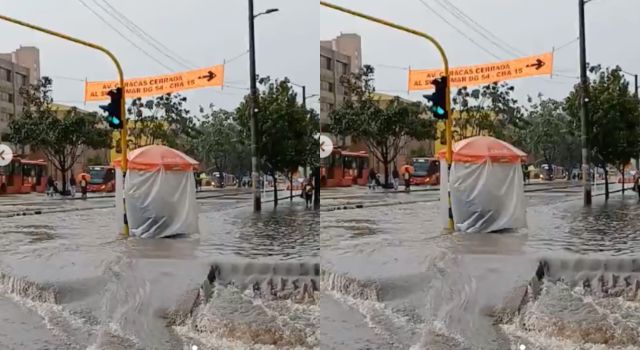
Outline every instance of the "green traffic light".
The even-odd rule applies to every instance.
[[[431,111],[439,115],[444,115],[445,113],[444,109],[440,108],[442,107],[436,106],[435,105],[431,107]]]

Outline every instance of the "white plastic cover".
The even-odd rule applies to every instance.
[[[467,232],[490,232],[505,229],[521,228],[526,226],[526,199],[524,193],[524,185],[522,169],[520,163],[493,163],[488,159],[482,163],[466,163],[454,162],[451,169],[451,197],[453,214],[456,231]]]
[[[199,209],[196,199],[195,179],[193,173],[180,171],[167,171],[161,167],[154,171],[143,171],[131,170],[127,172],[124,189],[128,222],[131,236],[146,238],[166,237],[178,234],[199,233],[198,221]],[[116,186],[116,200],[122,202],[122,197],[118,198],[118,186]],[[121,178],[122,174],[117,172],[117,176]],[[115,207],[118,209],[118,202]]]

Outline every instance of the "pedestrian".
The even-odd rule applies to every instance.
[[[411,176],[410,165],[408,164],[403,167],[403,175],[405,190],[405,192],[410,192],[411,178]]]
[[[369,174],[369,187],[368,185],[369,190],[374,191],[375,191],[376,187],[377,174],[376,173],[374,169],[370,169]]]
[[[636,177],[634,183],[634,187],[633,187],[636,192],[637,192],[638,196],[638,200],[640,203],[640,176],[636,175]]]
[[[70,175],[69,183],[70,187],[70,195],[71,197],[75,197],[77,182],[72,172]]]
[[[86,176],[87,175],[82,175],[80,180],[81,196],[82,199],[85,200],[87,199],[88,186],[88,182]]]
[[[46,192],[48,197],[53,197],[54,194],[55,182],[52,176],[50,174],[47,179],[47,190]]]
[[[309,208],[312,206],[312,202],[315,188],[313,184],[313,178],[308,178],[304,186],[305,200],[305,208]]]
[[[400,176],[397,167],[394,166],[394,168],[392,172],[393,184],[395,192],[396,191],[398,191],[399,184],[399,180]]]

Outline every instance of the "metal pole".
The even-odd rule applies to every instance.
[[[591,191],[590,160],[589,133],[589,120],[587,107],[588,99],[588,84],[587,79],[585,34],[584,13],[585,0],[578,0],[579,8],[579,18],[580,70],[581,90],[579,102],[581,108],[580,112],[581,122],[581,135],[582,157],[583,196],[583,201],[585,206],[590,206],[592,201]]]
[[[251,167],[252,171],[251,175],[252,181],[253,203],[253,209],[255,213],[261,211],[261,195],[258,187],[259,175],[259,170],[257,144],[258,140],[257,133],[257,96],[256,79],[255,56],[254,31],[254,19],[253,0],[248,0],[249,39],[250,61],[250,93],[249,110],[251,137]]]
[[[639,88],[638,83],[638,74],[634,74],[634,80],[635,88],[635,92],[634,92],[636,100],[638,100],[639,96],[638,91]],[[640,170],[640,154],[636,159],[636,170]],[[639,174],[638,176],[640,176]]]
[[[41,32],[69,41],[103,52],[110,58],[116,67],[119,79],[119,85],[122,91],[121,106],[122,120],[121,141],[122,153],[121,168],[124,176],[126,174],[128,160],[127,157],[127,126],[125,102],[125,97],[124,76],[122,68],[116,57],[109,51],[105,48],[96,44],[61,33],[9,17],[0,14],[0,19],[25,27]],[[129,234],[128,222],[126,215],[126,202],[124,205],[124,229],[123,234],[128,237]],[[125,200],[123,192],[123,203]]]
[[[452,163],[452,158],[453,154],[452,147],[452,120],[453,116],[451,112],[450,99],[450,84],[448,59],[440,43],[428,34],[378,18],[355,11],[324,1],[320,1],[320,5],[342,12],[371,21],[405,32],[421,37],[429,41],[435,46],[439,53],[443,62],[444,75],[448,82],[446,96],[447,94],[446,109],[448,119],[446,122],[446,133],[447,147],[446,158],[449,170]],[[450,197],[450,191],[448,186],[449,198],[449,216],[448,225],[450,230],[454,230],[454,223],[452,215]]]

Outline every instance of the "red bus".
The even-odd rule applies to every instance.
[[[412,165],[414,169],[413,175],[411,179],[411,185],[426,185],[435,186],[440,184],[440,161],[435,158],[412,158]]]
[[[90,178],[88,182],[87,191],[90,192],[115,192],[115,168],[112,166],[89,166],[89,174]]]
[[[46,188],[46,162],[42,160],[23,160],[18,157],[14,157],[8,165],[4,166],[0,166],[0,194],[27,194],[33,192],[37,192],[44,193]]]
[[[335,147],[330,156],[321,159],[321,187],[349,187],[353,185],[366,185],[369,173],[368,166],[368,154],[365,152],[355,152],[343,151]]]

